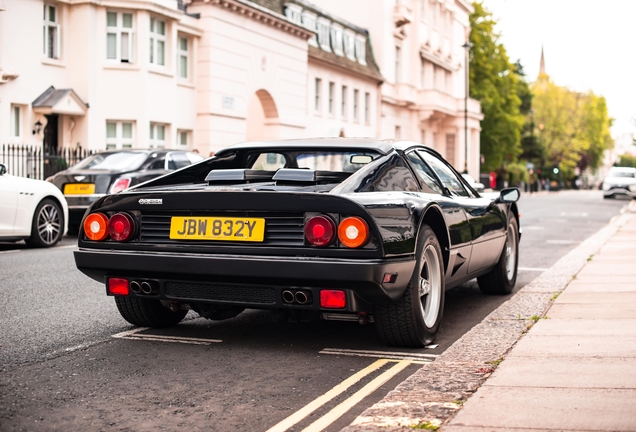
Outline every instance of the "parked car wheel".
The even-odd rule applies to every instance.
[[[496,266],[489,273],[478,278],[478,284],[482,292],[489,294],[510,294],[516,284],[518,260],[518,225],[515,217],[511,217],[508,223],[506,238],[506,242],[500,258]]]
[[[152,327],[157,328],[170,327],[179,323],[187,314],[187,310],[179,310],[174,312],[163,306],[159,300],[145,299],[139,299],[130,297],[116,296],[115,299],[117,307],[122,317],[131,324],[143,327]]]
[[[45,199],[38,204],[34,215],[32,225],[31,236],[26,241],[27,245],[34,247],[50,247],[59,242],[62,236],[64,228],[64,214],[59,204],[51,199]]]
[[[445,298],[443,260],[440,245],[433,231],[427,225],[423,225],[418,236],[417,254],[419,258],[410,282],[402,297],[397,303],[389,305],[379,305],[376,309],[374,317],[378,334],[383,341],[391,345],[409,347],[421,347],[431,343],[438,332],[443,313],[444,303]]]

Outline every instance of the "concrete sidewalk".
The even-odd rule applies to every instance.
[[[545,315],[519,341],[505,357],[496,370],[463,405],[452,419],[439,430],[444,432],[541,430],[584,431],[636,431],[636,216],[632,218],[613,234],[553,302]],[[636,209],[630,205],[632,214]]]

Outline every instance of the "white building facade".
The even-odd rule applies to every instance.
[[[462,0],[337,0],[252,0],[2,0],[0,10],[0,142],[40,145],[53,149],[82,147],[95,150],[150,147],[196,149],[205,155],[232,144],[248,140],[332,136],[392,138],[420,141],[436,148],[461,171],[465,164],[464,130],[468,132],[468,169],[475,177],[479,169],[479,103],[468,98],[468,124],[464,122],[465,43],[471,6]]]

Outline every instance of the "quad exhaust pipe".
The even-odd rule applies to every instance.
[[[158,281],[147,280],[141,281],[133,280],[129,282],[130,289],[133,293],[138,294],[151,295],[159,293],[159,285]]]
[[[311,290],[284,290],[282,293],[282,297],[283,303],[287,304],[308,305],[312,304],[313,298]]]

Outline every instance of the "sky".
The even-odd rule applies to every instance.
[[[544,50],[546,72],[557,85],[564,86],[576,91],[591,91],[606,98],[610,117],[614,118],[612,133],[615,139],[624,133],[636,133],[636,0],[483,0],[483,5],[490,11],[497,22],[496,30],[501,34],[501,40],[512,62],[520,60],[529,81],[534,81],[538,75],[542,45]]]

